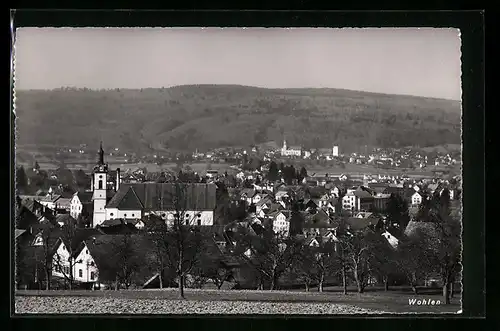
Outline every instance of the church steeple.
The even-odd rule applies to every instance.
[[[104,165],[104,152],[102,146],[102,140],[100,143],[100,148],[98,154],[98,165]]]

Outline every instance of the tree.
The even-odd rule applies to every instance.
[[[198,264],[195,268],[194,273],[199,275],[199,278],[210,280],[216,285],[217,289],[221,289],[224,283],[233,279],[233,269],[226,263],[230,256],[220,251],[215,245],[215,244],[211,238],[205,238],[206,242],[206,248],[207,248],[201,256]]]
[[[188,188],[186,184],[176,181],[173,186],[173,190],[170,194],[169,200],[171,201],[174,214],[172,222],[167,228],[168,240],[168,263],[175,271],[178,283],[180,298],[185,299],[184,290],[186,277],[198,263],[201,254],[204,248],[202,235],[195,224],[196,221],[201,214],[195,212],[192,216],[188,214],[188,202],[192,197],[188,197]],[[195,205],[190,207],[196,208]]]
[[[25,170],[23,166],[21,166],[17,168],[16,175],[16,188],[20,194],[25,193],[28,187],[28,181],[27,176]]]
[[[269,181],[275,181],[279,180],[279,170],[277,165],[276,162],[272,161],[271,161],[269,166],[269,170],[268,175],[267,177]]]
[[[368,284],[369,279],[371,275],[372,245],[370,241],[372,232],[368,230],[363,233],[361,232],[356,232],[343,236],[342,240],[344,245],[345,251],[347,254],[347,262],[357,286],[358,293],[363,293],[365,288]]]
[[[77,189],[90,189],[90,180],[89,176],[82,170],[81,169],[74,171],[73,175],[74,181],[74,183]]]
[[[163,288],[164,279],[163,278],[164,272],[168,264],[167,260],[168,256],[169,242],[169,237],[168,228],[166,222],[160,218],[154,215],[149,215],[149,221],[153,223],[150,230],[148,234],[150,241],[153,245],[153,249],[151,251],[151,255],[152,259],[151,263],[153,267],[156,267],[159,277],[160,289]]]
[[[405,229],[410,219],[408,205],[407,201],[400,197],[399,195],[391,194],[391,195],[387,204],[386,212],[387,216],[387,222],[391,227],[394,223],[398,224],[400,229]]]
[[[396,263],[397,269],[404,274],[412,288],[414,294],[418,294],[418,289],[417,287],[419,280],[425,278],[433,268],[430,251],[428,247],[425,233],[419,230],[409,236],[403,236],[400,240],[398,244]]]
[[[50,223],[46,223],[42,225],[41,230],[38,235],[39,243],[35,253],[36,264],[39,266],[43,273],[45,282],[45,289],[50,291],[51,285],[51,278],[52,274],[53,262],[54,247],[57,240],[59,236],[59,230],[58,226]],[[38,266],[37,268],[37,274],[38,272]]]
[[[315,258],[313,248],[307,245],[303,245],[297,259],[294,262],[292,266],[291,273],[292,278],[300,280],[304,283],[306,291],[309,292],[311,284],[317,281],[317,270],[314,262]]]
[[[372,255],[371,266],[374,273],[383,282],[385,291],[388,291],[389,287],[389,277],[395,273],[398,270],[396,262],[396,251],[382,235],[372,236],[373,243],[372,250]]]
[[[461,226],[460,219],[451,217],[449,190],[443,190],[440,196],[435,196],[432,200],[432,206],[435,210],[431,212],[431,218],[437,232],[438,241],[434,247],[435,258],[436,262],[435,264],[440,274],[443,286],[443,298],[446,304],[450,304],[450,298],[453,288],[454,279],[461,269],[461,244],[460,240],[461,236]]]
[[[275,234],[270,230],[266,230],[261,236],[257,236],[249,234],[243,237],[244,241],[239,243],[238,255],[241,259],[258,272],[260,280],[260,288],[263,288],[264,281],[270,282],[270,289],[275,290],[279,288],[279,278],[292,267],[295,260],[300,252],[300,243],[292,238],[286,237],[283,235]]]
[[[318,291],[323,292],[324,281],[327,277],[332,275],[336,273],[339,269],[339,265],[335,250],[335,243],[331,241],[320,243],[320,247],[314,250],[315,252],[313,262],[314,260],[316,271],[317,269]]]
[[[302,167],[300,170],[298,178],[298,179],[300,183],[303,179],[308,177],[308,174],[306,169],[304,168],[306,167]]]
[[[65,247],[64,254],[57,250],[54,252],[53,261],[54,267],[63,274],[63,276],[69,287],[69,291],[73,289],[74,279],[74,267],[76,262],[75,260],[74,241],[76,233],[76,220],[70,218],[68,224],[66,224],[61,228],[60,243],[63,243]]]
[[[291,208],[290,229],[290,235],[293,236],[304,233],[303,232],[304,222],[305,222],[303,217],[299,210],[299,206],[298,202],[295,201],[291,203]]]
[[[127,290],[131,286],[134,274],[140,270],[144,260],[140,254],[139,241],[139,237],[126,232],[125,234],[115,235],[110,242],[111,246],[108,254],[111,265],[115,275],[115,290],[119,289],[120,284],[124,284]]]

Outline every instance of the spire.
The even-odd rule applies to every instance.
[[[100,147],[98,155],[99,155],[98,160],[98,165],[104,165],[104,152],[102,146],[102,140],[100,143]]]

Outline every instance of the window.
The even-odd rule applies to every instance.
[[[110,213],[110,216],[114,216],[114,213]]]
[[[95,266],[95,264],[92,260],[92,262],[90,262],[90,266]]]
[[[102,175],[99,175],[99,179],[102,179]]]
[[[132,217],[135,217],[135,214],[132,214]]]
[[[79,277],[83,277],[83,270],[81,269],[79,269]]]
[[[86,250],[86,254],[89,254],[88,249]]]
[[[189,216],[189,214],[186,214],[185,217],[188,218]]]
[[[197,222],[198,226],[201,226],[201,219],[198,219]]]
[[[94,272],[91,272],[90,275],[90,279],[93,280],[94,280],[95,275]]]
[[[103,181],[101,180],[99,180],[98,185],[98,189],[102,189],[103,187]]]
[[[124,217],[127,217],[127,214],[124,214]]]

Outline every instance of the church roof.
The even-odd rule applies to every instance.
[[[117,192],[110,201],[107,206],[107,208],[117,208],[120,210],[142,210],[143,206],[136,193],[135,192],[133,187],[126,187],[126,188]]]
[[[173,210],[177,209],[186,210],[195,210],[199,211],[208,210],[214,210],[216,202],[216,184],[194,184],[154,183],[125,183],[120,186],[118,191],[108,204],[106,208],[119,208],[121,201],[128,206],[132,206],[137,207],[139,202],[144,210]]]

